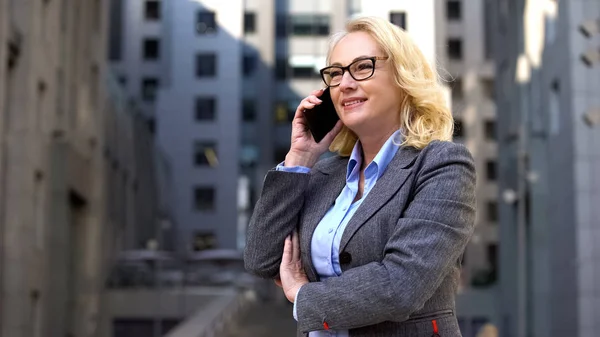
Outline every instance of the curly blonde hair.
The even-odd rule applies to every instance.
[[[454,121],[446,100],[441,82],[436,70],[429,63],[418,47],[406,32],[382,18],[376,17],[358,17],[348,21],[344,30],[331,36],[327,60],[329,65],[332,51],[342,38],[352,32],[364,32],[370,35],[389,59],[392,65],[396,85],[403,95],[403,99],[399,110],[403,140],[400,145],[422,149],[434,140],[451,141],[454,127]],[[345,125],[330,146],[330,151],[335,152],[343,156],[349,156],[358,137]]]

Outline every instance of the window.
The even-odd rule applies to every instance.
[[[464,133],[463,124],[462,120],[458,118],[455,118],[455,122],[454,131],[453,137],[458,138],[462,138],[464,137]]]
[[[242,65],[243,73],[246,77],[250,75],[255,71],[258,58],[256,54],[247,54],[243,56],[243,60]]]
[[[493,141],[497,140],[496,125],[495,121],[485,121],[484,127],[484,131],[486,140]]]
[[[215,33],[217,29],[216,25],[215,12],[211,11],[201,10],[197,12],[196,26],[196,30],[198,34],[208,34]]]
[[[195,210],[200,211],[208,211],[215,210],[215,206],[216,192],[214,187],[202,186],[196,186],[194,189],[194,195],[193,206]]]
[[[195,103],[195,117],[197,121],[211,121],[215,120],[216,110],[216,99],[213,97],[197,97]]]
[[[487,207],[486,211],[487,215],[487,221],[492,222],[497,222],[498,220],[498,206],[497,202],[493,201],[488,201],[487,203]]]
[[[497,167],[496,162],[492,161],[487,161],[486,166],[486,174],[488,181],[495,181],[497,178]]]
[[[274,109],[275,113],[274,119],[276,124],[289,124],[293,120],[297,103],[296,101],[287,102],[283,101],[281,102],[277,102]]]
[[[291,23],[291,30],[293,35],[300,36],[325,36],[329,35],[330,30],[329,25],[329,16],[325,15],[309,14],[295,14],[297,15],[292,15],[290,19]]]
[[[446,3],[446,11],[447,19],[450,20],[461,20],[462,16],[462,4],[460,0],[448,0]]]
[[[320,78],[320,75],[313,66],[293,66],[292,69],[292,77],[295,78],[302,78],[306,79],[315,78]]]
[[[151,20],[159,20],[161,15],[160,6],[160,1],[146,1],[145,4],[145,19],[150,21]]]
[[[242,118],[244,122],[254,122],[256,119],[256,101],[251,99],[246,99],[244,100],[242,106],[243,104]]]
[[[158,89],[159,84],[159,80],[156,78],[148,77],[142,79],[142,86],[141,91],[142,91],[141,95],[143,100],[149,102],[151,102],[155,100],[156,96],[156,92]]]
[[[481,81],[484,94],[488,99],[493,100],[495,99],[495,83],[493,79],[482,79]]]
[[[154,38],[148,38],[144,40],[143,45],[143,59],[146,60],[156,60],[159,58],[160,54],[160,42],[158,39]]]
[[[406,20],[406,13],[404,12],[391,12],[389,16],[389,18],[390,22],[399,27],[405,30],[407,29]]]
[[[256,166],[258,162],[259,156],[259,149],[257,145],[251,144],[245,144],[241,145],[240,163],[242,168],[252,168]]]
[[[216,55],[213,53],[205,53],[196,55],[196,76],[200,78],[205,77],[212,77],[216,76],[216,68],[217,64]]]
[[[244,32],[247,33],[254,33],[256,30],[256,14],[253,12],[245,12],[244,17]]]
[[[218,165],[217,148],[217,144],[213,141],[196,141],[194,144],[194,166],[206,166],[215,167]]]
[[[462,59],[462,40],[458,39],[449,39],[448,42],[448,57],[453,60],[458,60]]]
[[[456,100],[458,100],[462,99],[464,95],[463,88],[463,82],[461,78],[456,78],[453,83],[452,88],[452,98]]]
[[[217,247],[217,242],[215,234],[211,232],[206,232],[203,231],[194,233],[192,245],[192,251],[200,251],[204,250],[213,249]]]

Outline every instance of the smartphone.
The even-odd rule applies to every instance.
[[[317,105],[312,109],[308,109],[304,111],[304,117],[308,127],[316,143],[318,143],[333,129],[339,119],[339,117],[336,111],[330,95],[330,89],[326,88],[323,93],[319,98],[322,100],[322,104]]]

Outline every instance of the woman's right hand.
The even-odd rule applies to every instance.
[[[315,90],[307,97],[302,100],[297,108],[292,124],[291,146],[290,150],[286,156],[284,165],[287,167],[298,166],[302,166],[311,168],[317,161],[321,155],[327,151],[330,145],[341,130],[343,125],[341,121],[338,121],[334,128],[318,143],[316,143],[308,127],[304,118],[304,110],[313,108],[322,102],[319,98],[322,94],[324,90]]]

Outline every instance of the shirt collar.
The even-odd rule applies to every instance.
[[[373,166],[377,173],[376,177],[377,179],[383,175],[384,171],[395,155],[398,149],[402,139],[402,135],[401,130],[398,130],[389,137],[373,160],[369,165],[365,171],[366,175],[368,170],[374,170],[369,167]],[[347,172],[346,179],[349,180],[354,174],[358,174],[359,168],[358,164],[362,162],[362,147],[359,140],[356,141],[347,166]]]

